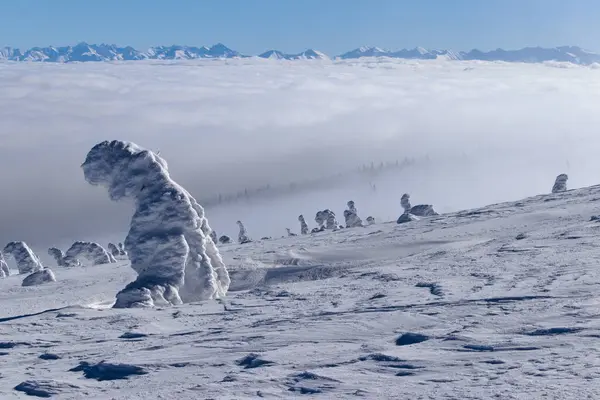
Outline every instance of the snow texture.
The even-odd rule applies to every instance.
[[[0,278],[2,278],[6,277],[10,275],[10,271],[7,263],[2,253],[0,253]]]
[[[12,256],[16,263],[18,268],[19,274],[27,274],[41,270],[43,267],[41,262],[37,256],[29,247],[25,242],[19,241],[14,241],[7,244],[2,251],[2,253]]]
[[[555,180],[555,182],[552,188],[552,193],[558,193],[565,192],[567,189],[567,185],[568,175],[563,173],[563,174],[558,175]]]
[[[58,266],[63,267],[76,267],[81,266],[80,261],[76,258],[71,257],[64,254],[60,249],[54,247],[48,248],[48,254],[54,258]]]
[[[137,278],[118,293],[114,308],[147,307],[155,305],[174,305],[193,301],[220,298],[226,295],[230,282],[228,272],[216,246],[209,234],[210,230],[203,209],[187,191],[171,179],[166,161],[154,153],[132,143],[115,140],[111,142],[105,141],[98,144],[90,150],[82,166],[86,181],[93,185],[101,185],[107,188],[111,199],[116,201],[127,197],[134,198],[136,207],[125,242],[132,269],[138,274]]]
[[[598,297],[600,286],[598,223],[588,221],[599,212],[600,185],[439,215],[410,224],[380,223],[368,227],[228,246],[220,249],[230,271],[232,283],[225,302],[199,302],[171,308],[108,310],[116,292],[137,275],[126,260],[96,268],[61,269],[57,283],[21,288],[22,275],[0,279],[1,399],[28,398],[14,387],[26,381],[25,390],[45,389],[58,399],[275,399],[298,398],[333,399],[450,399],[555,400],[600,398],[600,387],[593,383],[600,379]],[[528,233],[521,241],[514,237],[520,232]]]
[[[36,271],[25,277],[21,285],[25,287],[30,286],[35,286],[43,284],[52,282],[56,282],[55,276],[52,270],[48,268],[43,268]]]
[[[116,262],[115,258],[105,249],[97,243],[84,241],[76,241],[66,252],[66,257],[73,259],[78,259],[85,258],[94,265],[98,265],[112,263]]]
[[[245,244],[251,242],[252,240],[248,237],[246,229],[242,222],[238,220],[237,222],[236,222],[239,228],[238,238],[238,242],[241,244]]]
[[[300,221],[300,231],[302,235],[305,235],[309,233],[309,229],[307,224],[303,215],[299,215],[298,218],[299,223]]]

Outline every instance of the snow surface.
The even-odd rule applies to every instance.
[[[115,293],[136,276],[127,262],[90,267],[57,270],[57,283],[24,288],[15,274],[0,281],[1,374],[0,399],[25,398],[22,390],[58,393],[57,398],[180,399],[225,398],[306,398],[435,399],[579,399],[600,397],[598,356],[600,271],[599,223],[589,219],[600,212],[600,185],[448,214],[400,225],[393,222],[352,229],[220,247],[233,279],[225,302],[207,301],[160,309],[109,309]]]

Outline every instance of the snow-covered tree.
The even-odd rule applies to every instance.
[[[48,268],[43,268],[39,270],[32,273],[23,279],[22,286],[26,287],[27,286],[34,286],[52,282],[56,282],[55,276],[52,270]]]
[[[71,257],[67,257],[60,249],[54,247],[48,248],[48,254],[54,258],[58,266],[65,267],[73,267],[82,266],[79,260],[75,258],[75,259]]]
[[[116,308],[179,304],[199,300],[220,298],[226,295],[230,282],[229,275],[217,248],[206,229],[209,229],[203,209],[185,189],[171,179],[166,161],[153,152],[143,149],[132,143],[115,140],[111,142],[105,141],[94,146],[87,155],[82,167],[86,181],[93,185],[101,185],[107,188],[111,199],[116,201],[128,197],[135,200],[135,210],[124,246],[128,253],[132,268],[138,273],[138,277],[117,294]]]
[[[238,238],[238,242],[241,244],[245,244],[251,242],[252,240],[248,237],[246,229],[242,222],[238,220],[237,222],[236,222],[239,228]]]
[[[338,223],[334,212],[328,209],[327,209],[323,211],[325,213],[326,217],[326,229],[331,230],[337,230],[338,228]]]
[[[0,278],[2,278],[6,277],[10,275],[10,271],[7,263],[2,253],[0,253]]]
[[[112,243],[108,243],[108,250],[113,257],[118,257],[121,255],[119,250],[117,246]]]
[[[24,241],[14,241],[7,244],[2,251],[5,255],[11,255],[16,262],[19,274],[27,274],[41,270],[43,266],[40,260]]]
[[[309,229],[307,224],[303,215],[299,215],[298,220],[300,223],[301,230],[300,230],[302,235],[305,235],[309,233]]]
[[[287,235],[288,237],[292,237],[297,236],[295,233],[291,232],[290,228],[286,228]]]
[[[327,219],[328,215],[326,212],[327,211],[318,211],[315,216],[315,221],[317,224],[317,228],[325,227],[324,226]]]
[[[568,175],[563,173],[563,174],[558,175],[555,180],[555,182],[552,188],[552,193],[556,193],[565,192],[567,189],[567,185]]]
[[[115,263],[116,259],[103,247],[99,244],[94,242],[81,241],[77,241],[65,252],[65,257],[72,259],[79,259],[84,258],[91,262],[94,265],[106,264],[111,263]]]
[[[406,193],[402,195],[401,200],[401,205],[404,210],[404,212],[410,212],[411,209],[410,196],[408,193]]]
[[[374,217],[370,216],[368,216],[366,220],[368,226],[369,225],[373,225],[375,222],[375,221]]]
[[[127,253],[122,242],[121,242],[119,243],[118,244],[118,248],[121,256],[127,256]]]
[[[361,227],[363,226],[362,220],[358,217],[357,212],[354,201],[351,200],[347,202],[348,209],[344,211],[344,215],[346,228]]]

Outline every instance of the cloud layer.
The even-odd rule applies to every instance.
[[[600,144],[600,69],[553,64],[515,64],[472,62],[403,61],[288,62],[249,59],[239,60],[162,63],[155,62],[62,64],[0,63],[0,157],[2,197],[0,242],[23,239],[35,246],[61,245],[76,240],[116,239],[125,237],[132,205],[111,203],[103,189],[86,185],[79,167],[90,147],[104,139],[129,140],[159,152],[169,163],[172,175],[198,199],[268,184],[275,185],[337,173],[358,167],[364,163],[428,156],[431,162],[381,180],[374,194],[366,181],[331,190],[209,209],[209,221],[220,232],[236,234],[235,220],[242,219],[254,237],[285,234],[285,227],[297,228],[296,216],[303,212],[310,222],[318,208],[332,208],[341,216],[346,201],[353,197],[362,213],[382,218],[395,218],[400,211],[399,195],[410,190],[414,202],[429,202],[445,212],[549,191],[556,175],[565,171],[570,176],[569,187],[600,183],[600,163],[596,154]]]

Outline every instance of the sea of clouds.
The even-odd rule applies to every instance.
[[[218,233],[237,234],[235,220],[244,220],[251,236],[281,236],[286,226],[298,231],[297,215],[303,212],[310,224],[317,209],[331,208],[341,217],[347,199],[355,200],[363,219],[369,214],[381,220],[395,219],[400,213],[399,196],[410,191],[414,203],[433,203],[438,211],[446,212],[548,192],[557,173],[569,173],[569,188],[600,183],[600,69],[557,64],[519,64],[471,62],[383,60],[321,61],[285,61],[247,59],[185,62],[144,62],[68,64],[0,63],[0,184],[3,190],[0,211],[0,243],[23,239],[42,252],[50,245],[66,246],[75,240],[123,240],[133,208],[131,202],[112,203],[103,188],[88,186],[79,167],[89,149],[100,140],[126,139],[158,152],[168,161],[172,177],[199,199],[269,184],[276,185],[352,170],[365,163],[429,156],[430,162],[378,180],[376,193],[362,180],[328,190],[207,208],[208,219]]]

